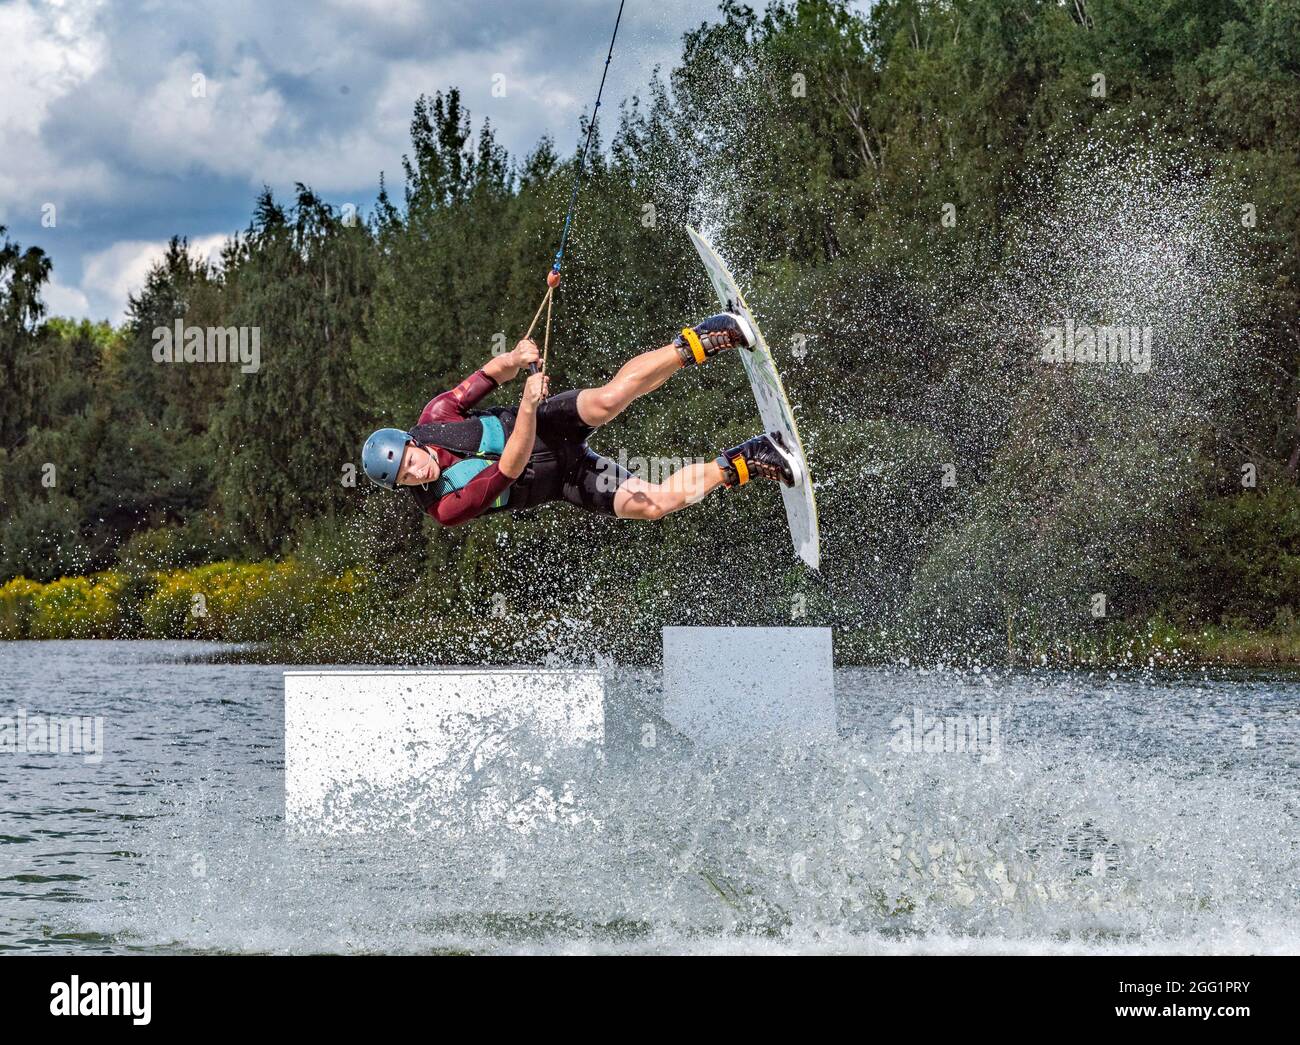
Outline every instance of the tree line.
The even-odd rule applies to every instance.
[[[1300,5],[1290,0],[1138,0],[1124,5],[1026,0],[883,0],[864,15],[835,0],[798,0],[758,12],[732,1],[683,39],[681,58],[601,128],[584,183],[552,332],[552,388],[599,383],[633,352],[658,345],[716,306],[683,225],[702,227],[733,265],[785,375],[818,485],[824,570],[812,577],[793,560],[777,490],[729,491],[654,526],[592,518],[559,506],[439,532],[407,502],[356,481],[361,440],[375,426],[411,426],[425,401],[516,340],[532,317],[561,224],[576,160],[543,137],[526,156],[509,156],[487,121],[473,121],[455,87],[415,102],[401,179],[360,216],[301,185],[284,201],[265,190],[215,266],[195,256],[179,235],[134,295],[123,326],[47,317],[41,293],[52,272],[42,249],[0,238],[0,580],[296,557],[335,575],[357,569],[373,581],[330,625],[342,632],[389,627],[396,620],[527,618],[543,629],[538,652],[574,638],[613,654],[647,648],[661,623],[829,623],[864,657],[950,650],[1052,650],[1080,631],[1153,620],[1287,629],[1300,596],[1300,342],[1297,338],[1300,193]],[[741,368],[725,360],[679,375],[592,439],[597,450],[639,458],[711,456],[759,429]],[[184,326],[259,330],[260,366],[158,363],[155,330]],[[1074,363],[1043,362],[1042,339],[1068,329],[1146,329],[1152,346],[1148,372],[1082,355]]]

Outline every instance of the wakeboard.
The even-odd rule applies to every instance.
[[[802,465],[802,480],[793,487],[780,486],[785,510],[795,550],[805,563],[815,570],[819,569],[820,549],[818,517],[811,475],[792,409],[769,348],[733,277],[709,242],[696,230],[688,226],[687,231],[705,266],[712,284],[724,310],[742,315],[748,320],[757,342],[752,350],[737,349],[752,389],[765,431],[779,431]]]

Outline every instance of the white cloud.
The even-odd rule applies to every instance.
[[[151,268],[164,257],[168,243],[160,241],[125,240],[85,257],[80,290],[65,288],[66,300],[73,301],[71,295],[78,295],[89,305],[74,314],[90,314],[108,318],[115,326],[125,320],[128,295],[141,289]],[[196,238],[189,243],[189,251],[215,264],[228,237],[218,234]],[[63,309],[54,307],[51,299],[50,314],[62,314]]]
[[[51,107],[83,86],[104,65],[108,44],[92,27],[94,4],[68,3],[38,9],[26,0],[0,6],[0,40],[4,40],[4,60],[0,64],[0,154],[5,158],[0,170],[0,201],[14,207],[56,199],[102,181],[106,170],[94,157],[67,158],[42,138]]]
[[[295,132],[297,121],[278,91],[269,84],[265,68],[248,56],[223,73],[203,73],[203,65],[195,54],[177,55],[160,78],[135,103],[128,131],[130,148],[136,161],[175,174],[196,170],[244,178],[256,183],[276,137]],[[202,94],[196,98],[195,74],[203,76]]]
[[[562,143],[577,136],[577,114],[591,104],[613,7],[605,0],[577,0],[556,11],[546,3],[514,10],[465,1],[435,5],[385,0],[332,0],[311,18],[284,20],[259,5],[222,4],[219,18],[208,4],[167,10],[165,19],[82,0],[36,7],[28,0],[0,6],[0,37],[9,43],[0,70],[0,151],[7,159],[0,176],[0,206],[29,206],[33,201],[111,198],[149,191],[150,180],[216,176],[258,186],[300,179],[323,191],[374,184],[379,169],[392,169],[406,146],[412,103],[418,95],[458,85],[477,121],[490,116],[511,151],[526,152],[547,129]],[[651,61],[669,56],[676,33],[664,24],[665,7],[679,27],[694,20],[668,2],[642,18],[643,43],[629,18],[612,80],[611,109],[617,107],[619,88],[644,85]],[[508,94],[492,97],[492,75],[504,74]],[[205,77],[206,97],[193,97],[194,75]]]
[[[286,17],[280,6],[257,0],[197,0],[189,4],[135,5],[93,0],[0,0],[0,219],[14,239],[45,248],[55,261],[57,281],[46,295],[54,311],[121,319],[128,290],[136,289],[170,235],[245,225],[257,191],[267,183],[282,197],[300,180],[336,203],[370,204],[381,169],[398,191],[401,153],[409,151],[409,126],[415,97],[457,86],[477,128],[489,117],[500,140],[518,159],[548,132],[563,155],[578,143],[578,114],[590,107],[617,5],[611,0],[529,0],[487,3],[478,0],[322,0],[307,17]],[[622,96],[644,88],[653,65],[676,55],[678,34],[714,14],[697,0],[661,0],[626,12],[606,94],[606,143]],[[40,226],[40,207],[47,202],[58,206],[58,233]],[[505,74],[506,97],[491,96],[495,73]],[[194,97],[194,74],[205,76],[206,97]]]
[[[82,317],[90,315],[90,302],[86,295],[78,288],[64,285],[55,278],[43,288],[42,295],[48,316],[61,316]]]

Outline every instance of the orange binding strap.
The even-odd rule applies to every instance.
[[[701,340],[696,332],[690,328],[683,328],[682,335],[690,348],[697,364],[701,364],[706,361],[707,356],[703,347]]]
[[[750,477],[747,465],[743,457],[738,455],[732,459],[732,463],[736,470],[738,478],[738,485],[743,485],[748,482]]]

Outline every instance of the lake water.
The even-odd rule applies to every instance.
[[[507,830],[447,831],[448,817],[413,830],[321,838],[286,829],[283,820],[283,669],[184,662],[214,647],[198,643],[0,643],[0,715],[102,717],[102,755],[0,751],[0,950],[34,952],[1055,952],[1296,952],[1300,947],[1300,675],[1220,671],[1160,674],[842,669],[836,672],[839,737],[817,744],[764,744],[700,751],[676,741],[624,757],[577,750],[560,770],[580,783],[582,818],[521,833]],[[908,750],[916,716],[984,715],[986,747],[978,751]],[[630,722],[654,716],[661,699],[654,673],[616,671],[622,712]]]

